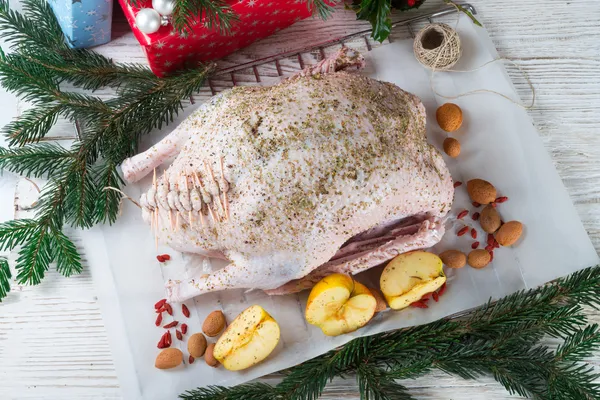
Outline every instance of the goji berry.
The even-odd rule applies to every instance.
[[[154,306],[155,309],[157,310],[161,308],[166,302],[168,300],[164,299],[162,299],[158,301]]]
[[[179,324],[179,322],[175,320],[176,321],[173,321],[163,326],[164,329],[167,329],[175,327]]]
[[[185,304],[182,304],[182,313],[183,313],[185,317],[189,318],[190,316],[190,312],[188,308]]]

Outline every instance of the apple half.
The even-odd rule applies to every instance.
[[[248,308],[238,315],[235,320],[231,323],[217,342],[214,348],[213,353],[214,357],[227,369],[233,371],[242,370],[250,367],[262,361],[274,350],[278,343],[280,338],[280,329],[278,324],[261,306],[253,305]]]
[[[419,300],[426,294],[435,291],[445,283],[446,279],[443,270],[443,264],[441,259],[436,255],[432,253],[424,251],[415,251],[399,255],[390,261],[384,269],[380,278],[380,286],[386,300],[391,308],[397,310],[402,309]]]
[[[368,288],[352,279],[349,275],[341,274],[333,274],[324,278],[314,286],[308,298],[305,314],[307,322],[320,328],[326,336],[336,336],[357,330],[368,323],[375,313],[377,301]]]

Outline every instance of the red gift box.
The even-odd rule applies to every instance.
[[[218,59],[288,26],[313,14],[306,2],[298,0],[241,0],[231,4],[231,8],[239,17],[239,21],[235,22],[231,33],[224,35],[220,34],[217,28],[206,28],[200,18],[191,23],[194,27],[193,32],[177,33],[171,24],[161,27],[157,32],[150,34],[143,33],[135,26],[135,17],[140,8],[151,8],[151,0],[140,1],[139,8],[135,7],[126,0],[119,0],[128,21],[137,39],[146,53],[150,67],[157,76],[161,77],[168,73],[199,62]]]

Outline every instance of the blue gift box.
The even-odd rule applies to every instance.
[[[95,46],[109,42],[111,38],[112,12],[113,4],[113,0],[48,0],[58,20],[69,46],[73,48],[83,48]]]

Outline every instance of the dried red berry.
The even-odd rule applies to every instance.
[[[442,296],[445,293],[446,289],[446,283],[444,283],[440,288],[438,291],[438,296]]]
[[[464,210],[462,211],[457,215],[457,219],[461,219],[465,217],[468,213],[468,210]]]
[[[157,258],[158,262],[163,263],[166,261],[163,256],[159,255],[155,258]]]
[[[454,183],[453,187],[456,188],[462,185],[462,182],[458,181],[454,182]]]
[[[504,196],[500,197],[499,197],[495,199],[495,203],[502,203],[507,201],[508,199],[508,197]]]
[[[171,258],[169,254],[164,254],[160,256],[166,261],[170,260]]]
[[[492,233],[488,233],[487,238],[487,244],[491,246],[492,245],[493,245],[495,239]]]
[[[475,228],[472,228],[470,232],[472,238],[475,239],[477,238],[477,232]]]
[[[187,324],[183,323],[180,328],[181,328],[182,333],[185,334],[187,333],[188,328]]]
[[[475,207],[480,207],[481,205],[480,203],[476,202],[472,202],[472,205]]]
[[[485,248],[485,250],[489,252],[493,251],[494,247],[491,245],[487,245]]]
[[[497,206],[496,202],[493,202],[489,204],[494,208],[498,207]]]
[[[190,312],[188,308],[185,304],[182,304],[182,312],[185,317],[189,318],[190,316]]]
[[[175,327],[180,323],[177,321],[173,321],[163,326],[164,329],[167,329]]]
[[[195,359],[194,357],[190,355],[188,360],[189,362],[189,364],[193,364],[195,360]]]
[[[480,243],[479,241],[476,241],[472,243],[471,248],[473,249],[477,249],[479,247]]]
[[[472,219],[476,221],[479,219],[480,215],[480,213],[479,212],[475,212],[474,214],[473,212]]]
[[[432,295],[433,300],[436,302],[440,301],[439,300],[439,296],[437,292],[433,292]]]
[[[156,326],[160,326],[162,322],[162,313],[159,313],[157,316],[155,323]]]
[[[158,301],[154,306],[155,309],[157,310],[161,308],[166,302],[168,300],[164,299],[162,299]]]
[[[462,228],[458,231],[457,232],[457,236],[462,236],[468,232],[469,228],[466,226]]]
[[[411,307],[420,308],[428,308],[428,306],[424,303],[420,301],[415,302],[410,304]]]
[[[172,343],[172,337],[170,331],[167,331],[165,335],[166,339],[165,340],[168,348]]]
[[[173,310],[170,304],[166,303],[165,303],[164,307],[168,314],[172,316],[173,314]]]
[[[176,335],[177,339],[181,341],[182,340],[183,340],[182,332],[178,330],[176,330]]]
[[[493,261],[494,256],[494,252],[492,251],[489,252],[490,256],[490,262]]]

